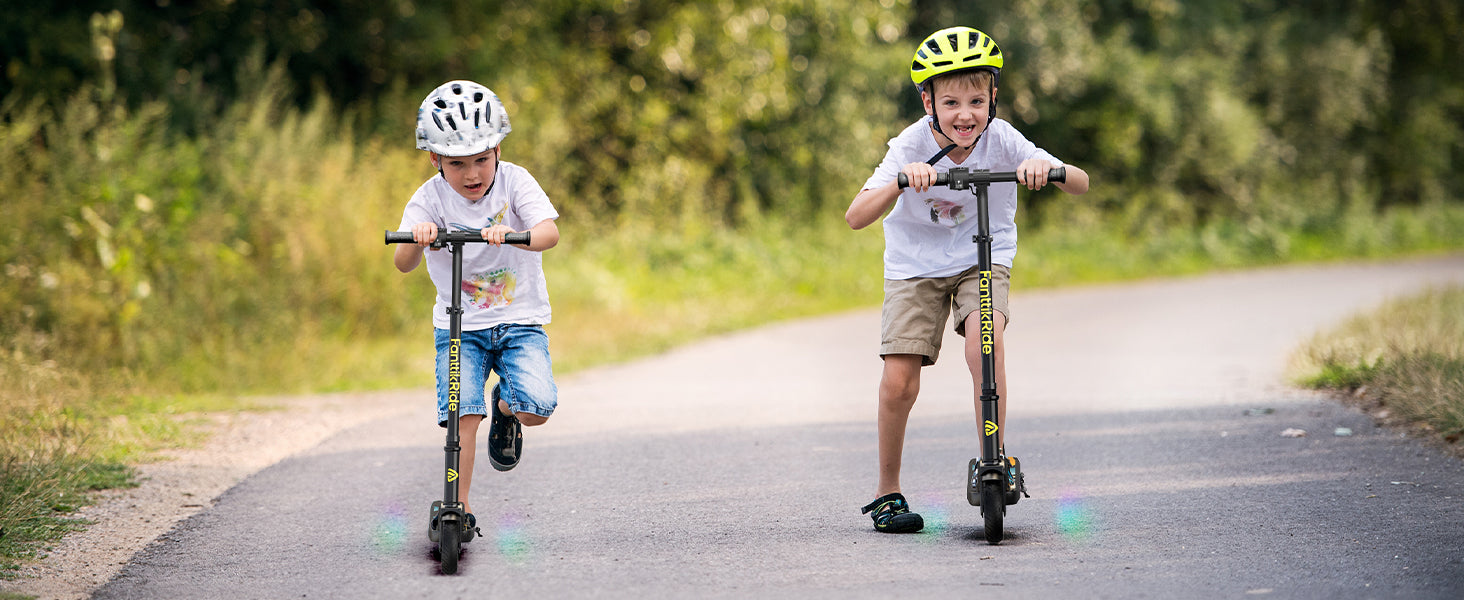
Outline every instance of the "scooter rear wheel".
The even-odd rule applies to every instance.
[[[1003,482],[997,481],[983,481],[981,488],[981,511],[984,518],[984,532],[987,542],[994,545],[1000,543],[1003,538],[1003,519],[1006,505],[1005,492]]]
[[[461,528],[457,522],[451,522],[440,525],[438,548],[441,563],[440,567],[441,573],[450,575],[456,573],[458,566],[458,561],[460,553]]]

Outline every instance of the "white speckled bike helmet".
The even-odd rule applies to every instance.
[[[512,129],[505,109],[495,94],[482,85],[467,80],[457,80],[445,83],[433,90],[423,101],[418,111],[416,132],[417,148],[445,156],[471,156],[497,146]]]

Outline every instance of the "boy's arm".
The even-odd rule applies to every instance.
[[[437,237],[437,227],[434,223],[424,222],[413,226],[411,230],[416,244],[397,244],[394,253],[394,264],[400,272],[407,273],[415,269],[421,262],[423,254],[423,249]]]
[[[902,192],[895,179],[880,187],[862,190],[855,198],[846,212],[846,221],[852,229],[859,230],[873,223],[885,214],[893,205]],[[908,163],[901,171],[909,180],[911,189],[920,192],[927,191],[936,179],[936,170],[925,162]]]
[[[394,256],[394,263],[396,267],[400,272],[405,273],[411,272],[420,264],[423,254],[422,247],[414,244],[398,244],[395,249]]]
[[[556,225],[553,219],[545,219],[528,230],[530,244],[521,247],[531,251],[542,252],[556,246],[560,236]],[[482,229],[483,239],[494,245],[503,245],[508,234],[515,233],[513,229],[505,225],[498,224]]]
[[[1065,192],[1076,195],[1085,194],[1089,188],[1089,175],[1082,169],[1072,165],[1064,164],[1065,176],[1065,182],[1059,183],[1054,181],[1054,185]]]
[[[1039,190],[1048,183],[1047,174],[1049,170],[1057,167],[1057,163],[1041,158],[1031,158],[1022,162],[1016,170],[1018,183],[1032,190]],[[1071,194],[1078,195],[1086,193],[1089,187],[1089,178],[1085,171],[1073,165],[1067,164],[1061,164],[1065,171],[1065,182],[1050,182],[1063,191]]]
[[[530,243],[526,248],[532,251],[542,252],[556,246],[559,240],[560,236],[556,223],[553,219],[546,219],[529,229],[530,239]]]
[[[860,230],[881,219],[900,196],[900,187],[896,180],[882,186],[864,190],[854,197],[854,202],[849,203],[849,210],[843,214],[843,220],[856,230]],[[916,192],[924,192],[935,184],[935,168],[924,162],[912,162],[900,170],[909,180],[909,187]]]
[[[871,189],[862,190],[853,200],[845,215],[846,221],[853,230],[860,230],[875,222],[889,210],[899,196],[900,192],[896,182],[892,181],[886,185]]]

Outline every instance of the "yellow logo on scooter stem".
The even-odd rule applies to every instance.
[[[458,477],[458,472],[454,469],[448,469],[447,474],[447,481],[450,482],[456,481]]]
[[[982,355],[992,355],[994,351],[994,324],[992,286],[992,271],[979,271],[979,281],[980,301],[979,308],[981,331]]]
[[[448,411],[456,411],[458,407],[460,392],[460,346],[461,340],[457,338],[452,338],[449,346],[448,385]]]
[[[990,436],[995,434],[999,429],[996,423],[990,420],[985,420],[984,425],[985,435]]]

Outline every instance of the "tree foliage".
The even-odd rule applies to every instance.
[[[169,337],[188,323],[251,323],[255,341],[299,337],[307,330],[393,329],[412,315],[382,310],[370,291],[388,284],[375,248],[344,251],[316,232],[322,223],[364,231],[391,224],[423,173],[411,139],[417,102],[434,86],[449,79],[475,79],[498,92],[516,127],[504,144],[506,159],[528,166],[576,227],[683,231],[761,223],[771,214],[785,224],[836,219],[884,153],[885,140],[922,113],[906,74],[910,51],[929,32],[958,22],[986,30],[1005,48],[999,111],[1038,144],[1093,174],[1093,193],[1077,199],[1049,193],[1024,195],[1024,217],[1040,231],[1096,220],[1138,238],[1226,233],[1256,251],[1284,257],[1298,233],[1320,238],[1394,207],[1459,205],[1464,167],[1464,9],[1449,1],[1112,0],[961,3],[913,0],[463,0],[448,2],[333,0],[88,0],[50,5],[0,0],[0,180],[8,194],[0,218],[30,226],[0,242],[9,285],[0,289],[0,336],[42,353],[89,346],[100,361],[143,364],[230,342],[201,332]]]

